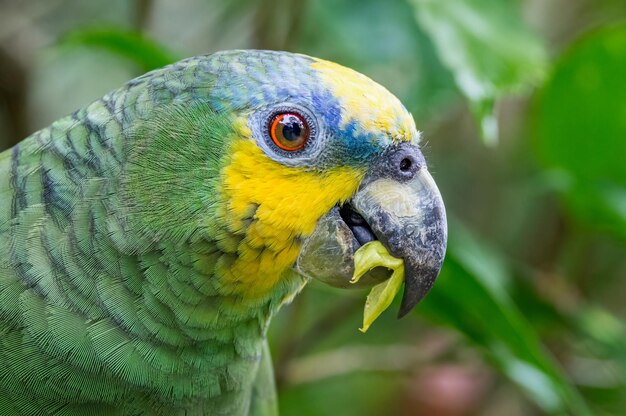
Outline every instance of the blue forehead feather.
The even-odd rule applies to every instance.
[[[202,57],[193,58],[182,63],[177,68],[182,76],[188,74],[191,66],[196,83],[193,96],[207,102],[217,111],[255,112],[285,102],[293,102],[309,108],[326,126],[326,130],[332,134],[332,139],[327,142],[323,158],[318,161],[318,167],[323,168],[335,165],[358,165],[366,163],[388,146],[390,139],[381,132],[366,131],[354,120],[347,120],[342,124],[342,110],[339,100],[311,66],[316,61],[306,56],[281,52],[265,51],[229,51]]]

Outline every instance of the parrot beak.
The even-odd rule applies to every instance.
[[[305,241],[296,265],[297,271],[306,276],[315,278],[331,285],[341,287],[369,287],[388,279],[391,275],[390,271],[382,267],[371,269],[356,285],[350,284],[354,271],[354,253],[363,245],[371,241],[379,240],[391,256],[403,259],[405,269],[403,298],[398,316],[403,317],[428,293],[440,271],[444,259],[447,242],[447,225],[444,205],[438,189],[425,164],[424,158],[416,146],[404,143],[387,150],[374,164],[364,179],[359,189],[352,199],[340,207],[336,207],[319,221],[313,234]]]

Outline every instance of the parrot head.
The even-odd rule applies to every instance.
[[[385,268],[373,268],[355,285],[350,283],[355,269],[354,256],[361,246],[378,239],[390,255],[405,261],[405,286],[400,315],[406,314],[430,289],[442,266],[447,240],[446,218],[442,198],[428,170],[419,143],[420,136],[412,117],[397,98],[380,85],[361,74],[337,64],[297,54],[266,51],[231,51],[214,54],[194,66],[192,88],[179,93],[181,104],[174,119],[166,114],[157,121],[154,134],[140,134],[156,142],[132,149],[138,169],[130,168],[127,177],[134,183],[133,208],[141,207],[143,225],[184,238],[211,240],[221,249],[213,270],[224,292],[257,299],[268,293],[293,273],[340,287],[371,286],[391,277]],[[145,192],[136,188],[150,181],[164,184],[155,191]],[[145,153],[168,150],[151,158],[161,162],[146,164]],[[186,132],[195,137],[193,142],[172,141]],[[163,224],[163,212],[168,212],[172,220]],[[176,86],[176,79],[163,81]],[[187,224],[190,231],[184,231],[180,224]],[[189,105],[189,94],[197,104]]]

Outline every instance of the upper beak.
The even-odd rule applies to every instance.
[[[384,153],[368,172],[356,194],[340,209],[335,209],[320,221],[314,233],[305,242],[297,263],[298,270],[304,274],[337,286],[347,287],[354,271],[354,253],[362,245],[372,240],[379,240],[391,255],[403,259],[405,266],[405,285],[403,298],[398,316],[403,317],[428,293],[440,271],[444,259],[447,242],[447,227],[445,209],[440,193],[426,167],[423,156],[416,146],[405,143],[393,147]],[[389,277],[391,273],[375,268],[360,281],[367,285],[373,285]]]
[[[405,263],[405,289],[398,317],[406,315],[429,291],[440,271],[445,253],[447,241],[447,227],[445,210],[441,196],[431,176],[424,166],[416,172],[413,178],[403,183],[386,178],[377,179],[368,184],[359,191],[350,203],[369,225],[374,234],[394,257],[402,258]]]

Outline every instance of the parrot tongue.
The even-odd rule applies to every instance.
[[[345,203],[340,208],[339,212],[341,217],[351,231],[360,246],[362,246],[369,242],[379,240],[376,236],[369,225],[361,215],[355,211],[349,203]]]

